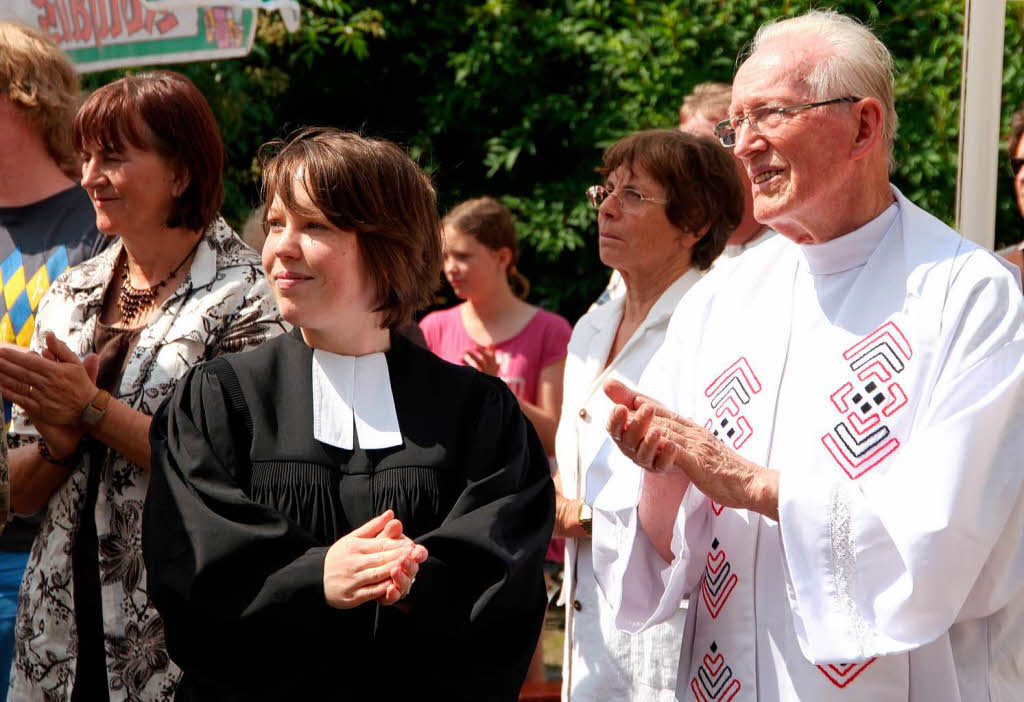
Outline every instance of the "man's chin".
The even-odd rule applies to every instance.
[[[755,220],[759,223],[770,228],[775,228],[773,223],[783,216],[785,209],[784,203],[780,202],[775,199],[767,202],[763,201],[759,204],[755,199],[753,210]]]

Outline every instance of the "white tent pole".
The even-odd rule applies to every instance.
[[[962,78],[960,108],[960,130],[957,181],[956,228],[971,240],[990,249],[994,246],[1000,110],[1006,0],[966,0]]]

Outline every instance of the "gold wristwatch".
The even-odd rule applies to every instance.
[[[99,390],[82,411],[80,419],[88,430],[94,429],[100,421],[106,414],[111,397],[107,391],[103,390]]]
[[[592,507],[581,500],[579,509],[578,518],[581,527],[588,536],[592,536],[592,518],[593,516]]]

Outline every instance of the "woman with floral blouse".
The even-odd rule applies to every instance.
[[[11,499],[13,511],[30,514],[45,507],[41,532],[35,540],[20,591],[15,656],[10,689],[11,699],[112,700],[171,700],[181,673],[167,655],[161,619],[150,601],[141,550],[141,510],[149,481],[150,455],[148,436],[150,417],[190,367],[220,354],[253,347],[284,330],[257,255],[216,215],[222,199],[223,146],[210,108],[196,87],[179,73],[157,72],[123,78],[92,93],[74,119],[74,140],[84,160],[82,185],[92,198],[99,231],[118,239],[100,255],[66,272],[52,285],[39,305],[31,354],[0,349],[0,391],[16,404],[10,436]]]

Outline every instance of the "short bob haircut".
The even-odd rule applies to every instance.
[[[79,81],[70,61],[49,38],[39,31],[17,23],[0,21],[0,94],[6,95],[38,128],[50,155],[59,166],[70,168],[75,165],[75,150],[72,145],[71,123],[78,105]]]
[[[172,204],[166,225],[201,232],[214,220],[223,200],[222,172],[224,165],[224,148],[215,118],[204,96],[188,78],[172,71],[153,71],[125,77],[100,88],[90,95],[76,114],[73,123],[73,141],[79,152],[91,149],[114,152],[122,151],[126,142],[137,148],[158,153],[170,166],[188,179],[185,189]]]
[[[639,168],[662,186],[668,203],[664,206],[669,221],[683,232],[696,233],[707,230],[691,251],[692,264],[701,270],[707,270],[724,249],[730,235],[742,219],[744,204],[742,186],[732,156],[717,144],[708,139],[673,130],[647,130],[634,133],[619,140],[605,151],[602,166],[596,170],[605,177],[621,167],[631,172]]]
[[[355,232],[363,263],[374,286],[375,312],[383,312],[382,327],[394,328],[410,321],[414,312],[430,305],[440,282],[442,258],[442,237],[435,192],[430,179],[406,153],[392,142],[365,138],[357,134],[326,127],[312,127],[300,131],[285,140],[276,140],[264,145],[262,195],[266,210],[277,197],[287,210],[309,216],[317,213],[302,212],[297,203],[295,185],[298,176],[313,206],[338,229]]]

